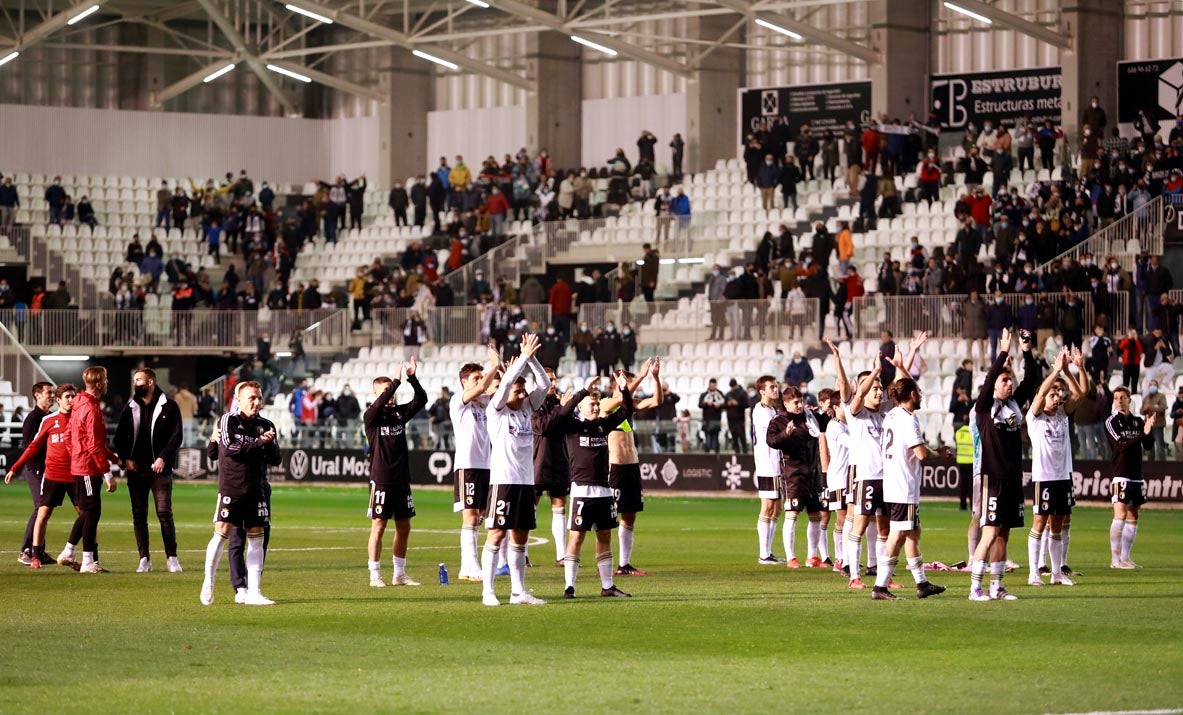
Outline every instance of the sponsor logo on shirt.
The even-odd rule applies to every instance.
[[[608,445],[607,437],[591,436],[582,435],[579,439],[579,447],[597,448],[604,447]]]
[[[399,436],[404,434],[405,430],[404,425],[392,425],[390,426],[381,426],[379,430],[379,436],[386,437]]]

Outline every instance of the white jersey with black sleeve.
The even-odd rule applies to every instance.
[[[877,411],[872,411],[864,406],[856,413],[848,411],[848,425],[851,437],[850,450],[850,464],[855,467],[855,481],[879,480],[883,479],[882,431],[885,416],[892,406],[885,398]]]
[[[462,392],[452,397],[449,404],[449,412],[455,438],[455,452],[453,468],[457,470],[490,469],[490,442],[487,427],[486,407],[489,403],[489,397],[483,393],[465,405],[463,400]]]
[[[887,504],[919,504],[922,472],[922,464],[912,449],[925,443],[917,416],[898,406],[890,411],[883,420],[882,452],[883,460],[883,498]]]
[[[511,366],[486,408],[486,413],[491,448],[490,471],[490,485],[534,485],[533,438],[532,413],[543,403],[550,383],[545,371],[535,359],[526,360],[518,360]],[[534,375],[535,388],[527,397],[520,409],[514,410],[507,405],[509,392],[515,382],[523,373],[528,366]]]

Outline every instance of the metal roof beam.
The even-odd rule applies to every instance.
[[[749,15],[790,31],[802,37],[804,41],[829,47],[857,58],[869,64],[880,64],[882,60],[880,53],[873,49],[857,44],[839,36],[780,13],[762,11],[744,0],[714,0],[720,5],[744,15]]]
[[[1022,17],[977,0],[950,0],[945,6],[954,5],[984,17],[992,22],[1014,30],[1061,49],[1071,51],[1074,47],[1071,39],[1046,27],[1030,21]],[[966,17],[963,13],[957,17]]]

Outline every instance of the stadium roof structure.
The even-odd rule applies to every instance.
[[[961,18],[978,17],[983,27],[995,22],[1059,47],[1071,46],[1048,16],[1018,16],[981,0],[938,3],[934,0],[485,0],[0,0],[0,57],[36,44],[69,49],[189,56],[193,71],[155,92],[152,103],[158,107],[233,64],[250,70],[291,114],[298,110],[288,81],[313,82],[379,102],[384,100],[372,73],[360,81],[320,67],[335,54],[377,47],[401,48],[435,64],[434,70],[478,74],[526,91],[537,89],[522,57],[473,58],[470,45],[483,38],[524,33],[558,32],[598,52],[590,56],[641,62],[682,77],[692,76],[710,55],[721,48],[766,52],[806,47],[819,52],[841,54],[872,65],[882,61],[873,43],[870,23],[828,28],[825,10],[837,5],[860,6],[859,17],[872,18],[875,5],[891,2],[933,2],[934,23],[938,12]],[[87,30],[119,24],[152,27],[161,34],[151,42],[95,43]],[[714,18],[711,32],[694,32],[692,38],[654,29],[658,21]],[[772,41],[756,43],[743,30],[752,22],[768,31]]]

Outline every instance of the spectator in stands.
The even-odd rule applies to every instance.
[[[156,210],[155,227],[165,226],[166,231],[170,229],[172,224],[171,220],[172,192],[169,188],[167,180],[162,180],[161,188],[156,193]]]
[[[880,373],[881,379],[889,384],[894,381],[896,374],[896,370],[895,365],[891,362],[896,352],[896,346],[893,333],[889,330],[883,330],[881,333],[881,344],[878,351],[881,369]]]
[[[439,397],[426,410],[430,432],[432,436],[432,449],[441,450],[452,450],[452,435],[453,431],[450,413],[450,403],[452,396],[448,388],[443,386]]]
[[[592,180],[588,177],[588,172],[585,167],[581,167],[578,172],[571,179],[573,198],[573,211],[576,218],[583,219],[590,217],[591,213],[590,198],[594,188]]]
[[[670,177],[672,181],[680,182],[682,178],[682,171],[684,155],[684,149],[685,143],[680,133],[675,133],[669,145],[671,149],[671,157],[672,165]]]
[[[652,165],[656,163],[654,147],[657,142],[657,137],[647,130],[642,130],[641,134],[636,143],[638,148],[638,162],[647,161]]]
[[[775,208],[775,192],[780,176],[780,171],[776,165],[775,160],[772,154],[766,154],[763,161],[763,165],[758,169],[755,179],[755,183],[761,194],[762,208],[767,211]]]
[[[962,139],[961,146],[963,150],[967,155],[976,148],[980,134],[980,132],[975,124],[972,120],[967,123]]]
[[[1053,126],[1052,120],[1048,119],[1039,131],[1036,140],[1040,150],[1040,155],[1041,165],[1044,170],[1051,171],[1054,167],[1054,163],[1055,147],[1058,140],[1063,138],[1063,132],[1057,127]]]
[[[726,403],[726,398],[722,392],[718,390],[716,379],[710,378],[707,390],[701,394],[698,403],[702,417],[702,428],[704,436],[704,451],[708,453],[713,452],[718,454],[720,449],[719,438],[723,409]]]
[[[1087,178],[1091,174],[1100,154],[1100,130],[1094,130],[1090,125],[1084,125],[1080,146],[1080,175]]]
[[[501,236],[504,232],[504,224],[510,209],[509,203],[498,186],[493,186],[487,201],[483,209],[488,215],[490,223],[490,234],[493,236]]]
[[[803,124],[795,141],[793,152],[802,171],[802,175],[810,180],[815,179],[814,170],[814,162],[819,150],[817,140],[808,124]]]
[[[426,185],[423,177],[415,177],[412,184],[409,195],[410,204],[413,206],[413,216],[414,226],[421,227],[424,225],[426,218],[428,194]],[[391,202],[396,203],[392,190]],[[396,210],[396,226],[397,224],[397,208]]]
[[[620,355],[619,359],[622,367],[626,372],[631,372],[632,367],[636,360],[636,355],[638,348],[637,337],[632,324],[626,321],[623,326],[621,331],[620,348]]]
[[[711,331],[708,341],[725,339],[726,317],[727,306],[725,302],[728,280],[720,265],[714,264],[712,274],[707,279],[707,297],[709,302]]]
[[[1151,332],[1142,339],[1143,363],[1145,370],[1144,384],[1147,386],[1152,383],[1173,384],[1175,375],[1173,361],[1178,356],[1169,340],[1167,340],[1161,327],[1155,326]],[[1147,392],[1144,387],[1143,393]]]
[[[570,338],[572,316],[574,312],[574,305],[573,300],[574,294],[571,287],[561,275],[555,281],[549,292],[548,300],[554,325],[562,339],[567,342]]]
[[[89,201],[88,197],[84,195],[81,199],[77,206],[77,218],[79,223],[87,225],[93,229],[98,223],[96,215],[93,207]],[[63,221],[67,220],[63,216]],[[68,200],[68,196],[65,198]]]
[[[822,156],[823,172],[824,177],[833,183],[835,177],[835,173],[840,161],[840,155],[839,144],[837,134],[823,131],[822,133],[820,151]]]
[[[1117,342],[1117,347],[1121,352],[1122,376],[1122,384],[1133,392],[1138,390],[1139,375],[1143,357],[1143,349],[1142,342],[1134,328],[1130,327],[1127,331],[1125,337]]]
[[[15,293],[10,287],[8,282],[5,278],[0,278],[0,309],[10,309],[14,307],[17,301]]]
[[[922,195],[930,205],[935,201],[939,201],[942,172],[939,160],[937,159],[935,150],[931,149],[926,152],[925,158],[921,161],[919,173],[919,185]]]
[[[0,227],[6,230],[10,230],[15,222],[16,213],[20,206],[20,201],[18,192],[12,183],[12,177],[4,177],[3,182],[0,186]]]
[[[1081,122],[1082,127],[1087,127],[1091,129],[1093,133],[1099,135],[1103,133],[1107,125],[1107,117],[1104,110],[1100,105],[1098,96],[1092,96],[1089,105],[1083,112]]]
[[[862,132],[853,120],[846,122],[844,133],[845,152],[847,165],[846,184],[848,191],[853,191],[858,185],[858,180],[863,168],[863,155]]]
[[[1093,330],[1093,334],[1088,341],[1089,355],[1085,362],[1085,367],[1094,381],[1099,381],[1101,374],[1109,372],[1109,364],[1114,351],[1113,343],[1105,333],[1104,326],[1097,324]]]
[[[1173,431],[1171,441],[1175,446],[1176,455],[1179,449],[1179,445],[1183,443],[1183,386],[1180,386],[1177,391],[1176,398],[1171,407],[1171,421],[1173,425]]]
[[[1011,328],[1015,321],[1010,307],[1006,304],[1001,290],[994,290],[994,303],[988,307],[986,323],[990,346],[990,360],[994,361],[997,356],[998,344],[1003,330]]]
[[[802,355],[800,351],[794,351],[791,361],[783,372],[783,381],[789,384],[797,386],[803,384],[807,384],[813,381],[815,375],[809,363]]]
[[[875,205],[879,195],[879,189],[881,184],[880,177],[874,173],[872,169],[862,176],[862,183],[858,190],[859,205],[858,210],[858,217],[862,232],[875,229],[877,213]]]
[[[656,216],[656,228],[655,243],[660,247],[663,237],[668,241],[670,234],[670,227],[672,220],[672,206],[673,198],[667,186],[660,189],[654,199],[654,208]]]
[[[553,177],[548,177],[544,182],[540,183],[535,193],[537,203],[533,220],[535,224],[557,219],[558,209],[556,200],[557,194],[555,190]]]
[[[1017,162],[1019,171],[1034,170],[1035,166],[1034,161],[1035,129],[1028,119],[1024,117],[1015,127],[1013,144],[1018,158]]]
[[[777,242],[770,231],[766,231],[757,246],[755,264],[756,268],[762,271],[767,271],[769,267],[777,257]]]
[[[589,378],[591,374],[593,347],[595,339],[586,322],[582,322],[579,326],[577,331],[572,338],[571,342],[575,350],[575,355],[577,370],[577,376],[582,379]]]
[[[596,364],[596,375],[608,377],[619,359],[620,351],[620,337],[617,333],[614,325],[610,322],[606,328],[597,330],[592,347],[593,358]]]
[[[1010,180],[1010,176],[1013,165],[1013,159],[1009,149],[1009,135],[1003,127],[1001,135],[1007,139],[1008,150],[1003,151],[1000,146],[991,156],[990,164],[993,175],[992,195],[997,198],[1000,192],[1005,193]]]
[[[1060,315],[1059,330],[1063,338],[1065,346],[1070,349],[1075,348],[1080,349],[1083,344],[1083,334],[1085,327],[1083,312],[1083,306],[1076,294],[1065,286],[1064,291],[1064,299],[1060,306]]]
[[[729,383],[730,389],[726,396],[725,407],[731,448],[737,454],[744,454],[748,451],[747,433],[745,422],[746,413],[749,406],[748,393],[734,377]]]
[[[641,266],[639,276],[642,294],[647,302],[653,302],[660,265],[660,256],[657,250],[647,243],[643,245],[644,254],[640,262]]]
[[[348,183],[346,189],[350,218],[350,228],[360,230],[362,222],[362,217],[364,210],[364,199],[367,186],[366,176],[363,175]]]
[[[61,176],[55,176],[51,185],[47,187],[44,193],[44,198],[48,204],[49,212],[49,223],[54,224],[62,224],[61,211],[66,199],[66,192],[61,184]]]
[[[679,184],[675,190],[675,194],[670,207],[671,213],[674,217],[674,223],[677,228],[679,237],[684,236],[690,224],[691,218],[691,203],[689,197],[685,195],[683,187]]]
[[[802,179],[802,174],[800,169],[797,165],[793,156],[786,154],[775,183],[779,184],[782,198],[782,207],[787,208],[791,205],[795,212],[798,207],[798,194],[797,187]],[[774,208],[773,204],[764,208]]]
[[[1090,459],[1107,460],[1109,456],[1108,441],[1104,435],[1104,423],[1111,411],[1113,397],[1104,379],[1097,381],[1095,388],[1085,392],[1077,402],[1072,413],[1072,422],[1076,429],[1081,459]]]
[[[844,277],[851,266],[851,262],[855,254],[855,250],[852,233],[848,221],[838,221],[838,232],[835,242],[839,266],[839,276]]]
[[[1166,422],[1167,403],[1165,395],[1160,392],[1159,382],[1155,380],[1150,380],[1144,392],[1140,413],[1144,418],[1149,419],[1152,415],[1155,419],[1155,426],[1151,429],[1152,446],[1150,450],[1149,458],[1154,460],[1167,458],[1167,445],[1164,438]]]

